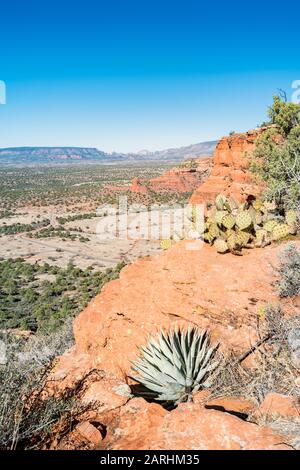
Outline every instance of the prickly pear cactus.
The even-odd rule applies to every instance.
[[[160,245],[160,247],[164,250],[165,250],[169,249],[172,245],[172,240],[168,239],[163,239],[165,240],[161,240]]]
[[[290,210],[286,212],[285,216],[285,220],[288,225],[292,225],[297,223],[297,215],[296,211]]]
[[[226,199],[221,193],[216,198],[215,206],[210,209],[210,216],[205,218],[204,232],[202,235],[205,241],[213,245],[218,253],[225,253],[229,251],[235,254],[242,254],[242,248],[246,248],[265,247],[274,240],[279,240],[290,234],[295,236],[299,228],[297,212],[290,210],[286,212],[284,217],[279,214],[274,203],[268,203],[261,200],[252,198],[239,205],[233,198]]]
[[[243,230],[248,228],[251,227],[252,223],[252,218],[248,211],[245,210],[241,212],[236,216],[236,225],[237,225],[239,229]]]
[[[223,224],[222,223],[223,218],[227,215],[228,215],[228,212],[223,210],[224,211],[216,211],[215,215],[214,219],[215,217],[215,222],[219,225]]]
[[[262,240],[267,238],[268,234],[267,230],[263,229],[256,230],[256,234],[255,232],[256,238],[258,240]]]
[[[237,235],[235,234],[234,234],[230,236],[227,241],[228,248],[233,252],[240,249],[241,247],[241,245],[240,240],[239,240]]]
[[[289,226],[286,224],[279,224],[274,227],[272,234],[274,240],[278,240],[284,238],[289,235]]]
[[[238,231],[237,234],[237,239],[239,243],[243,246],[245,246],[249,243],[251,236],[251,234],[247,232],[243,231]]]
[[[209,227],[209,234],[215,238],[217,238],[219,235],[219,229],[217,225],[218,224],[211,224]]]
[[[268,232],[272,233],[277,224],[276,220],[270,219],[272,220],[269,220],[264,224],[263,229],[267,231]]]
[[[263,216],[261,212],[260,211],[256,211],[254,217],[254,224],[257,225],[261,225],[263,222]]]
[[[216,196],[215,203],[217,210],[222,210],[224,209],[224,205],[226,201],[226,197],[224,195],[220,194],[219,194]]]
[[[204,237],[203,235],[204,241],[205,241],[210,244],[212,244],[214,240],[215,236],[214,238],[209,232],[204,233]]]
[[[226,232],[226,238],[228,238],[232,235],[235,234],[235,230],[231,229],[227,229]]]
[[[222,220],[222,225],[227,229],[232,229],[234,226],[236,221],[234,216],[231,214],[227,214],[229,215],[225,215]]]
[[[252,204],[252,205],[255,210],[260,210],[263,204],[263,201],[260,199],[255,199]]]
[[[214,241],[214,245],[213,245],[216,249],[218,253],[225,253],[229,251],[228,245],[227,245],[226,241],[220,238],[219,238]]]

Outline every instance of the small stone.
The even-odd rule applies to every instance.
[[[283,395],[278,393],[268,393],[265,398],[263,402],[260,406],[258,411],[263,414],[271,416],[272,415],[276,416],[289,417],[300,417],[300,406],[299,401],[296,397]]]
[[[234,414],[243,414],[247,415],[255,411],[256,406],[253,402],[242,397],[228,396],[230,397],[224,397],[210,400],[205,403],[206,408],[213,408],[217,409],[222,407],[226,413],[227,412]]]
[[[99,446],[102,440],[102,436],[100,431],[93,425],[89,422],[85,421],[78,424],[75,429],[84,439],[90,442],[96,446]]]

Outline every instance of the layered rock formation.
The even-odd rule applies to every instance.
[[[134,192],[135,193],[140,193],[144,194],[148,192],[147,188],[143,185],[141,180],[138,178],[134,178],[130,187],[129,186],[130,191]]]
[[[160,176],[149,181],[149,187],[154,191],[170,190],[180,192],[189,192],[195,190],[208,175],[212,164],[212,158],[210,157],[194,160],[194,167],[184,166],[174,168]]]
[[[256,183],[253,176],[249,170],[249,165],[255,149],[255,140],[264,132],[266,128],[260,128],[243,134],[235,134],[221,139],[217,145],[213,160],[214,162],[210,177],[194,193],[190,202],[193,204],[201,204],[214,201],[217,194],[221,193],[227,196],[231,196],[240,201],[244,201],[249,194],[258,195],[261,191],[261,186]]]
[[[202,157],[185,163],[177,167],[175,167],[167,171],[160,176],[148,180],[146,179],[134,178],[130,186],[116,187],[118,186],[107,185],[106,188],[113,191],[122,191],[129,190],[134,193],[147,194],[150,190],[156,192],[169,191],[187,193],[194,191],[209,175],[212,165],[212,157]]]

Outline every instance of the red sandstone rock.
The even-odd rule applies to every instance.
[[[205,389],[207,390],[202,390],[195,393],[193,397],[193,403],[204,406],[205,404],[208,400],[211,393],[209,389]]]
[[[129,189],[133,192],[138,193],[147,193],[147,188],[144,186],[139,178],[134,178],[132,181],[132,183]]]
[[[209,175],[213,161],[212,157],[200,157],[197,159],[193,159],[193,165],[184,162],[179,166],[167,171],[160,176],[149,180],[145,179],[135,178],[132,181],[131,185],[118,186],[114,185],[105,185],[105,189],[114,192],[123,192],[129,190],[135,193],[147,194],[150,189],[155,192],[167,191],[182,192],[191,192],[197,189],[201,183],[203,183]]]
[[[240,354],[249,349],[256,341],[257,315],[263,305],[280,301],[272,287],[274,271],[282,246],[269,246],[262,250],[247,250],[242,258],[229,254],[221,258],[214,248],[205,244],[199,251],[189,251],[190,242],[180,242],[165,252],[155,256],[138,260],[121,271],[120,279],[113,281],[106,285],[102,291],[75,320],[74,327],[76,346],[62,357],[55,370],[54,379],[60,382],[60,387],[70,386],[87,371],[95,368],[104,370],[105,374],[112,373],[122,381],[130,371],[130,361],[136,357],[138,347],[147,341],[148,336],[163,327],[168,328],[176,323],[184,325],[191,323],[203,328],[210,328],[213,342],[220,342],[221,349],[227,353],[230,349]]]
[[[183,166],[169,170],[162,175],[156,178],[151,179],[149,183],[150,188],[154,191],[168,190],[180,192],[189,192],[195,190],[203,181],[208,174],[212,164],[212,157],[206,158],[200,158],[195,161],[195,167],[193,168]]]
[[[221,193],[227,196],[231,196],[240,201],[244,201],[249,194],[258,195],[262,188],[254,182],[253,176],[249,171],[249,164],[255,148],[255,140],[266,128],[250,131],[244,134],[235,134],[232,136],[222,138],[217,145],[214,156],[214,165],[210,177],[194,193],[190,201],[193,204],[201,204],[214,201],[217,194]]]
[[[299,398],[284,395],[277,393],[270,393],[266,395],[266,396],[263,402],[259,408],[258,413],[259,413],[271,416],[272,415],[277,415],[283,417],[296,417],[294,418],[300,417],[300,405]]]
[[[200,242],[192,243],[202,249],[190,251],[191,242],[181,242],[160,255],[141,259],[121,271],[120,279],[108,283],[103,290],[75,320],[74,329],[76,344],[71,350],[62,356],[50,378],[52,389],[60,392],[68,388],[73,388],[83,380],[85,386],[79,397],[84,405],[94,404],[96,408],[80,417],[83,422],[95,422],[107,425],[107,435],[102,444],[110,449],[286,449],[283,438],[275,434],[271,430],[244,421],[229,413],[253,413],[253,403],[238,397],[226,397],[216,400],[209,400],[209,391],[196,393],[194,404],[183,404],[169,413],[157,404],[149,404],[140,398],[130,399],[123,389],[131,369],[130,361],[136,357],[138,347],[147,341],[147,337],[163,327],[170,328],[174,323],[185,325],[191,323],[200,327],[210,329],[213,342],[220,342],[221,349],[226,353],[231,350],[239,354],[250,348],[256,340],[257,315],[262,305],[279,301],[272,287],[275,266],[278,260],[278,253],[283,247],[270,246],[262,250],[246,251],[243,257],[236,257],[230,254],[222,257],[211,247]],[[212,175],[195,194],[200,202],[212,200],[219,191],[243,199],[247,193],[256,193],[244,154],[253,150],[256,130],[245,135],[238,135],[219,143],[216,153]],[[80,428],[75,429],[59,444],[59,448],[82,448]],[[291,403],[289,397],[280,398],[280,404],[275,405],[283,416],[295,416],[295,402]],[[172,170],[169,180],[174,178],[174,188],[185,172]],[[143,185],[141,181],[135,180],[133,185],[139,192]],[[206,408],[218,407],[224,411]],[[259,410],[264,410],[264,403]]]
[[[75,429],[83,438],[89,442],[91,442],[95,447],[99,446],[102,440],[102,436],[100,431],[93,425],[87,421],[83,421],[78,424]]]
[[[253,402],[242,397],[221,397],[223,398],[218,398],[206,401],[205,406],[207,408],[218,409],[222,409],[227,412],[232,413],[241,414],[245,414],[247,415],[255,411],[256,406]]]
[[[139,398],[135,398],[122,408],[120,415],[107,427],[107,436],[103,442],[105,448],[117,450],[154,450],[240,450],[254,449],[275,450],[289,450],[288,446],[284,444],[283,438],[275,434],[271,429],[246,422],[232,415],[220,411],[208,410],[199,405],[192,403],[181,404],[171,412],[167,412],[157,404],[150,404]]]

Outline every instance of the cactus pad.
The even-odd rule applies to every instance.
[[[221,194],[219,194],[216,196],[215,203],[216,207],[218,210],[222,210],[224,209],[224,205],[226,202],[227,201],[225,196]]]
[[[285,220],[288,225],[292,225],[297,223],[297,215],[296,211],[290,210],[286,212],[285,216]]]
[[[246,211],[244,210],[237,215],[236,220],[236,225],[242,230],[249,228],[252,224],[252,218],[250,214]]]
[[[274,227],[272,234],[274,240],[278,240],[287,236],[288,234],[289,236],[289,226],[286,224],[279,224]]]
[[[209,227],[209,234],[215,238],[219,236],[219,229],[217,225],[218,224],[211,224]]]
[[[222,224],[223,224],[225,228],[230,229],[232,229],[234,227],[235,223],[235,217],[231,214],[227,214],[229,215],[225,215],[222,220]]]
[[[215,215],[214,219],[215,217],[215,222],[219,225],[223,224],[222,223],[222,218],[229,214],[228,213],[227,211],[216,211]]]
[[[161,240],[160,245],[161,248],[165,250],[169,249],[172,245],[172,240],[168,239],[163,239],[165,240]]]
[[[272,220],[268,220],[264,225],[263,228],[268,232],[272,233],[277,224],[277,222],[275,220],[271,219]]]
[[[228,247],[227,243],[223,239],[219,238],[217,239],[216,239],[213,246],[215,247],[218,253],[226,253],[228,251]]]

